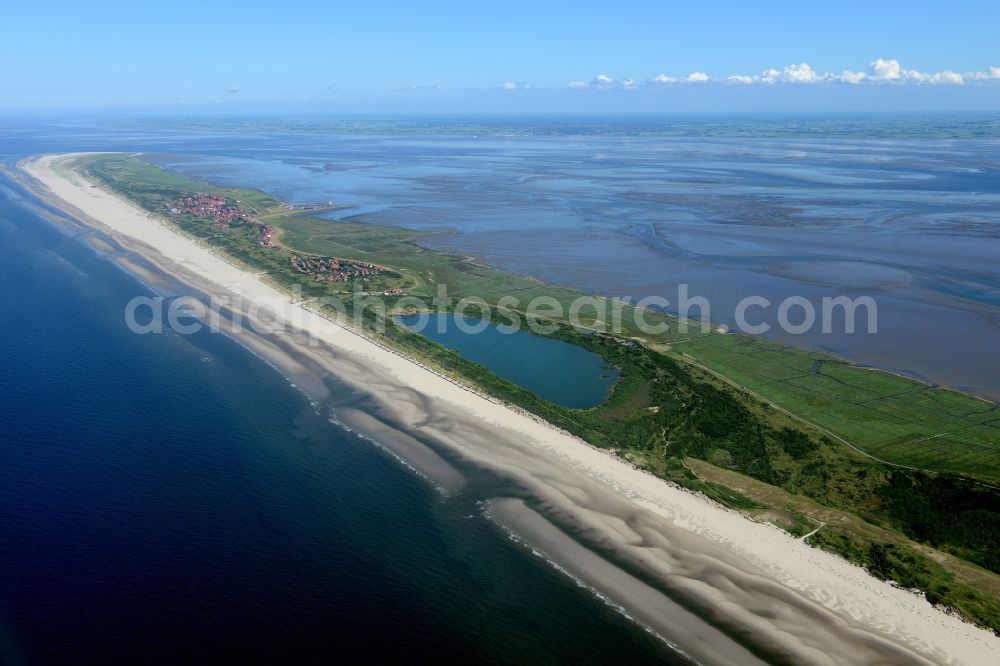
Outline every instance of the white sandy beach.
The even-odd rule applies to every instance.
[[[833,664],[935,663],[1000,664],[1000,638],[931,607],[923,598],[880,581],[836,556],[811,547],[779,529],[751,521],[704,498],[664,482],[527,415],[477,395],[291,301],[290,297],[233,265],[149,215],[71,172],[68,156],[44,156],[20,165],[48,192],[49,199],[87,225],[100,229],[197,293],[219,296],[242,295],[244,302],[265,303],[281,318],[323,343],[313,346],[289,336],[259,336],[243,342],[284,367],[297,363],[301,376],[323,370],[366,397],[366,410],[345,407],[337,417],[382,441],[394,441],[398,453],[448,486],[460,483],[447,457],[491,471],[523,488],[533,501],[527,504],[505,500],[497,504],[499,519],[577,577],[596,588],[654,630],[664,634],[693,656],[708,663],[749,663],[755,657],[720,631],[744,636],[763,650],[800,663]],[[592,554],[575,552],[555,523],[600,548],[689,606],[700,608],[699,616],[691,614],[651,587]],[[308,389],[323,392],[321,380]]]

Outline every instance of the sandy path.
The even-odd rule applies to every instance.
[[[931,607],[920,597],[877,580],[838,557],[813,548],[774,527],[753,522],[706,499],[662,481],[533,418],[476,395],[296,304],[287,296],[74,173],[65,156],[47,156],[24,163],[22,169],[39,181],[39,192],[88,225],[105,231],[118,242],[202,294],[225,296],[240,293],[247,302],[266,303],[282,321],[322,342],[311,346],[284,335],[260,335],[253,344],[259,353],[314,371],[323,370],[357,391],[365,403],[354,410],[355,422],[381,441],[395,441],[405,453],[408,437],[427,468],[448,469],[447,458],[489,470],[523,488],[530,500],[528,505],[501,500],[502,522],[545,545],[542,551],[627,609],[634,598],[635,616],[697,658],[710,662],[745,662],[751,659],[744,647],[725,637],[717,627],[763,654],[785,657],[795,662],[825,664],[864,663],[1000,663],[1000,639]],[[593,564],[551,530],[553,524],[608,556]],[[612,559],[651,584],[646,593],[635,592],[638,579],[605,569]],[[653,589],[663,590],[697,614],[690,614]]]

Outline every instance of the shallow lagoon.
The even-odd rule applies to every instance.
[[[483,365],[498,375],[554,403],[573,408],[588,408],[601,404],[619,378],[619,370],[606,366],[599,356],[581,347],[559,340],[534,335],[525,330],[519,330],[445,313],[424,313],[398,317],[403,324],[442,345],[456,351],[464,357]]]

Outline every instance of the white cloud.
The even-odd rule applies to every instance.
[[[880,58],[875,60],[870,64],[871,72],[871,79],[890,80],[896,80],[902,77],[902,69],[899,62],[895,59],[889,60],[885,60]]]
[[[844,70],[839,74],[815,71],[808,63],[791,64],[781,69],[771,68],[764,71],[759,75],[731,75],[724,79],[725,83],[746,85],[757,84],[772,85],[784,83],[791,84],[842,83],[855,85],[864,83],[927,84],[938,84],[961,85],[968,81],[986,81],[1000,78],[1000,68],[992,67],[986,72],[971,72],[964,75],[949,70],[933,73],[928,73],[904,68],[898,60],[878,58],[871,63],[869,72]]]
[[[231,86],[227,86],[224,90],[225,92],[231,94],[235,94],[240,92],[240,87],[235,85],[229,85]]]
[[[779,80],[781,73],[778,69],[771,69],[766,70],[760,77],[754,77],[758,80],[764,83],[769,84],[773,84]]]
[[[852,84],[859,84],[863,82],[868,78],[866,73],[862,72],[856,72],[845,70],[835,79],[843,83]]]
[[[935,72],[925,72],[905,68],[898,60],[878,58],[871,62],[867,71],[842,70],[839,74],[817,70],[805,62],[791,64],[781,68],[769,68],[758,74],[733,74],[715,80],[702,71],[693,71],[685,76],[677,77],[661,73],[645,80],[645,85],[651,87],[677,84],[714,83],[737,85],[771,85],[786,84],[805,85],[828,84],[869,85],[887,84],[900,85],[962,85],[966,83],[1000,83],[1000,67],[990,66],[986,70],[961,73],[950,70]],[[621,89],[634,90],[640,85],[631,78],[615,79],[604,74],[599,74],[589,81],[572,81],[567,86],[571,88]]]
[[[772,68],[764,71],[760,76],[733,76],[728,78],[734,82],[747,83],[762,83],[771,85],[778,83],[815,83],[837,79],[832,75],[827,73],[819,74],[808,63],[790,64],[781,70]]]
[[[824,79],[826,75],[822,76],[805,63],[790,65],[784,69],[782,76],[785,81],[798,83],[813,83]]]
[[[671,77],[662,73],[648,80],[650,84],[655,84],[662,85],[675,83],[679,80],[675,77]]]
[[[874,82],[905,82],[923,84],[940,84],[963,85],[967,79],[962,75],[950,70],[933,73],[928,73],[903,68],[897,59],[884,59],[878,58],[870,64],[871,74],[867,79]]]
[[[590,88],[600,90],[631,90],[636,89],[637,84],[635,80],[628,78],[616,79],[605,74],[599,74],[589,81],[578,80],[569,82],[566,86],[572,89],[586,89]],[[520,83],[519,87],[527,87]]]
[[[963,85],[965,81],[962,75],[950,70],[948,70],[931,75],[929,81],[932,83],[938,83],[959,85]]]
[[[973,72],[969,72],[963,75],[963,79],[966,81],[981,81],[1000,80],[1000,67],[995,67],[991,66],[985,71]]]
[[[518,89],[518,85],[516,83],[510,82],[504,82],[501,87],[505,90],[514,90]]]

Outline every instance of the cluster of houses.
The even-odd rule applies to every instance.
[[[261,235],[260,233],[259,243],[261,247],[276,249],[278,247],[273,240],[276,232],[276,228],[269,224],[266,224],[261,226]]]
[[[222,229],[245,225],[252,225],[256,222],[240,208],[239,202],[219,194],[201,193],[191,195],[170,200],[164,204],[166,209],[172,214],[178,214],[185,213],[209,219],[215,227]],[[260,225],[260,233],[258,242],[261,247],[277,249],[274,239],[276,232],[275,227],[269,224]]]
[[[372,264],[368,264],[327,257],[312,257],[300,258],[293,255],[291,261],[292,268],[300,273],[314,275],[317,282],[346,282],[351,278],[377,275],[382,269]]]
[[[187,196],[178,198],[168,201],[164,204],[168,211],[173,214],[187,213],[201,217],[209,218],[215,226],[222,228],[252,223],[251,219],[239,206],[237,202],[223,195],[206,193],[197,193]]]

